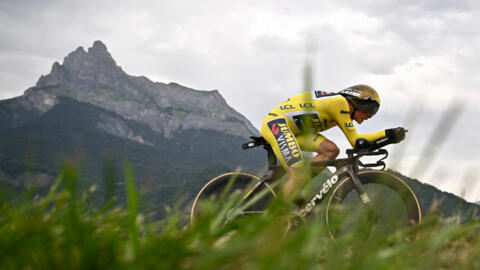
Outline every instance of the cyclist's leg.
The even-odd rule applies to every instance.
[[[261,132],[262,137],[270,144],[277,158],[289,174],[289,178],[282,188],[281,196],[284,201],[291,202],[308,178],[307,171],[303,163],[303,157],[298,143],[294,135],[288,126],[286,118],[280,117],[275,117],[267,116],[262,125]]]
[[[307,134],[302,134],[296,137],[299,143],[302,150],[311,152],[315,152],[318,154],[312,158],[312,162],[318,161],[331,160],[335,159],[338,155],[340,151],[336,144],[321,134],[317,133],[311,133]],[[325,169],[324,165],[323,167],[313,167],[312,170],[317,173],[319,173]]]
[[[281,194],[284,201],[289,203],[299,196],[297,196],[302,188],[310,178],[310,171],[303,163],[297,167],[291,167],[287,169],[288,175],[289,173],[289,178],[285,184],[283,185]]]
[[[317,161],[332,160],[336,159],[339,154],[339,149],[337,145],[328,139],[326,137],[319,145],[316,150],[318,154],[311,160],[313,161]],[[316,167],[312,168],[315,172],[319,173],[323,171],[325,169],[325,165],[321,167]]]

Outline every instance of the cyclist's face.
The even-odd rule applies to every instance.
[[[354,113],[354,120],[359,124],[361,124],[363,121],[368,119],[372,117],[372,115],[359,110]]]

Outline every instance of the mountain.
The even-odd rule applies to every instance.
[[[88,103],[116,113],[127,119],[145,124],[158,133],[168,137],[176,130],[201,129],[213,130],[236,136],[247,137],[258,132],[246,118],[229,106],[217,90],[207,91],[200,91],[188,88],[175,83],[154,83],[144,76],[137,77],[126,74],[116,63],[102,42],[96,41],[87,53],[81,46],[68,55],[61,64],[55,61],[49,74],[40,78],[35,86],[26,90],[24,95],[8,102],[10,107],[17,105],[16,112],[3,109],[1,128],[12,128],[23,124],[34,116],[46,112],[58,103],[57,96],[68,96],[78,101]]]
[[[23,95],[12,99],[0,101],[0,182],[13,190],[23,190],[31,186],[47,189],[55,180],[65,162],[77,164],[81,180],[77,182],[80,189],[85,190],[94,185],[98,187],[99,193],[105,195],[105,184],[101,180],[107,173],[107,167],[113,170],[118,191],[122,192],[123,163],[126,159],[132,164],[139,188],[157,203],[171,202],[180,190],[191,193],[199,189],[201,184],[216,174],[242,166],[253,171],[261,169],[265,163],[263,150],[242,151],[240,145],[258,132],[246,118],[229,106],[218,91],[201,91],[188,88],[175,83],[155,83],[146,78],[128,75],[116,64],[103,43],[97,41],[86,51],[80,47],[65,58],[62,64],[54,63],[50,73],[40,78],[35,86],[27,89]]]

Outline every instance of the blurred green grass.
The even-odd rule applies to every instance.
[[[161,220],[148,220],[138,209],[138,196],[130,166],[125,166],[127,201],[125,207],[115,207],[108,201],[103,208],[97,209],[89,204],[88,199],[95,188],[80,194],[76,189],[76,174],[73,166],[67,165],[48,194],[42,198],[26,195],[21,201],[0,201],[0,269],[7,269],[480,269],[480,221],[474,220],[460,224],[460,217],[443,218],[436,216],[427,216],[423,223],[404,230],[378,234],[360,230],[353,231],[334,240],[329,238],[322,219],[314,218],[293,232],[285,233],[285,216],[278,215],[278,211],[269,211],[272,214],[245,216],[225,226],[217,223],[214,214],[206,215],[190,226],[186,209],[180,209],[180,203],[170,208],[168,218]]]

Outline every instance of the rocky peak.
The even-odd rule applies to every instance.
[[[89,54],[99,59],[101,59],[105,61],[106,62],[110,62],[116,66],[116,64],[113,58],[109,52],[108,53],[107,48],[105,44],[98,40],[94,42],[92,47],[88,49],[88,54]]]
[[[95,41],[92,47],[89,48],[87,53],[81,46],[72,52],[66,57],[61,65],[57,62],[55,62],[50,73],[45,76],[41,76],[36,85],[39,88],[43,87],[54,86],[73,82],[91,85],[101,85],[114,86],[117,81],[118,83],[119,78],[126,76],[122,69],[118,66],[113,58],[107,50],[107,47],[100,41]]]
[[[86,52],[83,47],[79,47],[65,57],[62,64],[55,62],[49,74],[40,78],[35,86],[29,89],[24,93],[30,103],[41,112],[45,112],[54,106],[58,101],[57,96],[67,96],[81,102],[92,104],[120,115],[126,119],[149,125],[155,131],[168,137],[177,130],[198,129],[205,129],[214,130],[238,136],[247,137],[258,132],[245,117],[231,108],[217,90],[206,91],[192,89],[173,82],[168,84],[154,82],[143,76],[131,76],[125,73],[116,63],[104,44],[100,41],[95,41],[92,46]],[[102,126],[114,127],[115,125]]]

